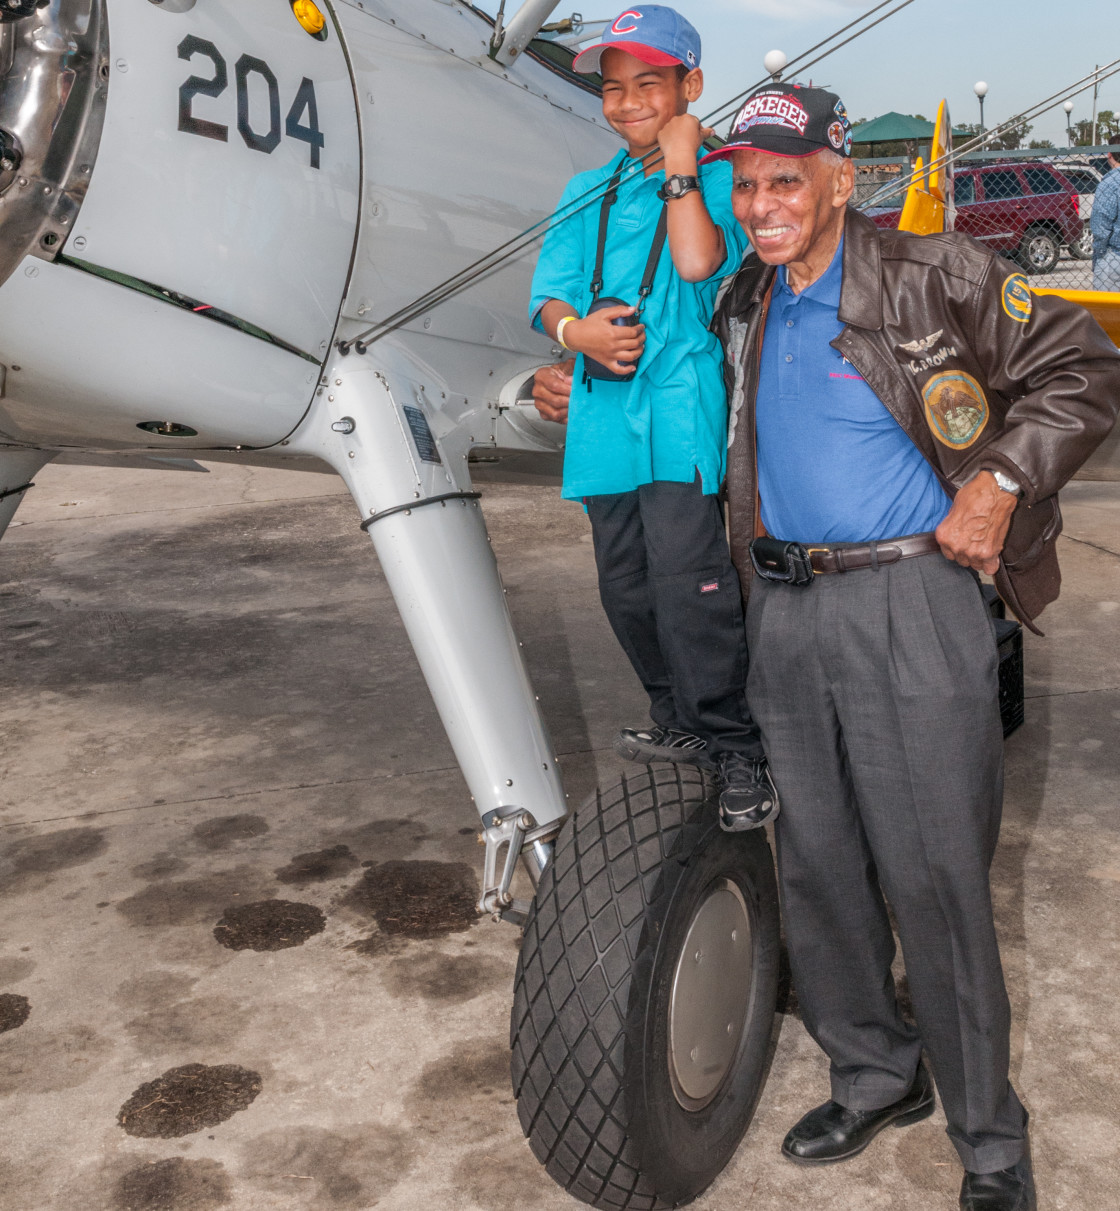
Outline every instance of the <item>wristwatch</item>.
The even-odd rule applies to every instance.
[[[992,468],[991,473],[995,479],[997,484],[1000,489],[1017,497],[1021,495],[1022,489],[1020,484],[1002,471],[993,469]]]
[[[698,178],[693,175],[674,174],[666,179],[665,185],[658,192],[658,196],[665,201],[674,200],[684,196],[688,193],[700,188]]]

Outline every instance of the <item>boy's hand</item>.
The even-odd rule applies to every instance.
[[[659,132],[658,141],[664,157],[664,169],[667,177],[674,174],[693,175],[696,169],[699,151],[705,139],[714,133],[712,128],[705,127],[692,114],[674,116]]]
[[[543,419],[563,424],[567,422],[570,396],[573,383],[574,361],[567,361],[544,367],[537,371],[534,377],[532,392],[534,404]]]
[[[633,306],[615,306],[604,308],[583,319],[574,320],[565,326],[564,339],[569,348],[592,358],[616,374],[627,375],[633,372],[644,348],[646,328],[641,324],[633,326],[616,326],[611,322],[616,318],[634,315],[636,310]]]

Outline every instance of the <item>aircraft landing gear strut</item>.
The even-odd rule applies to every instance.
[[[0,537],[5,532],[25,494],[33,485],[31,480],[54,456],[54,452],[28,448],[8,447],[0,449]]]

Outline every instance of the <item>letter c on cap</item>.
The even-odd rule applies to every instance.
[[[630,18],[636,22],[642,18],[642,14],[636,11],[628,10],[619,16],[611,28],[612,34],[621,35],[632,33],[638,28],[635,23],[625,27],[621,24],[626,18]]]

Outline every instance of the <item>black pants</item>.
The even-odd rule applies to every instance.
[[[649,696],[651,718],[659,725],[692,733],[706,740],[712,753],[731,751],[755,757],[763,755],[759,732],[746,707],[747,650],[739,582],[729,554],[718,496],[703,494],[699,477],[692,483],[654,482],[627,493],[590,497],[586,502],[592,527],[601,598],[608,620]]]

